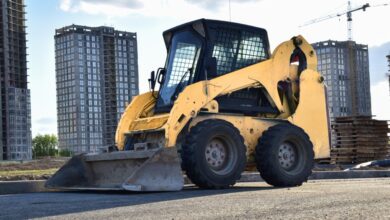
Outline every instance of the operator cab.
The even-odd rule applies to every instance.
[[[158,97],[155,108],[155,113],[169,112],[174,102],[180,93],[186,86],[199,81],[211,79],[220,76],[265,60],[270,59],[270,51],[267,33],[264,29],[236,23],[212,20],[200,19],[176,27],[168,30],[163,33],[164,39],[168,53],[166,61],[165,67],[159,70],[156,77],[153,72],[151,79],[153,88],[156,81],[160,82],[160,87]],[[267,97],[266,91],[262,88],[247,88],[232,93],[228,95],[217,97],[220,112],[243,113],[249,115],[261,113],[274,113],[275,110],[270,103]]]

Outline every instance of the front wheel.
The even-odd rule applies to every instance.
[[[198,186],[202,188],[226,188],[234,184],[241,176],[246,164],[246,148],[244,144],[244,141],[238,130],[230,123],[222,120],[218,120],[206,120],[199,123],[193,127],[187,135],[181,151],[182,163],[182,167],[191,181]]]
[[[311,174],[314,163],[314,157],[313,146],[307,134],[300,128],[291,124],[277,124],[263,133],[259,140],[255,154],[257,168],[261,176],[268,184],[279,187],[283,187],[298,186],[305,182]]]

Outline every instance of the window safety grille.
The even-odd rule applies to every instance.
[[[178,84],[185,73],[188,69],[196,66],[196,62],[197,50],[196,46],[197,45],[180,42],[177,45],[177,49],[175,55],[172,67],[172,71],[168,85],[168,87]],[[186,74],[185,79],[184,77],[183,82],[185,82],[189,80],[190,74]]]
[[[217,59],[217,74],[220,75],[251,65],[267,58],[265,49],[264,40],[261,35],[252,32],[244,31],[237,31],[229,29],[224,29],[220,28],[215,30],[216,34],[216,39],[214,45],[212,56]]]

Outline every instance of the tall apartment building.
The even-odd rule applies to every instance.
[[[346,116],[367,115],[371,115],[371,102],[370,89],[369,66],[368,48],[367,45],[357,44],[353,41],[335,41],[330,40],[322,42],[314,43],[313,46],[317,53],[318,59],[318,71],[323,74],[327,87],[328,105],[329,113],[331,120],[335,117]]]
[[[55,37],[57,104],[58,136],[60,149],[67,149],[73,152],[95,152],[114,144],[114,138],[117,124],[126,106],[139,91],[138,85],[137,42],[136,33],[118,31],[111,27],[92,27],[72,25],[56,30]]]
[[[26,42],[25,9],[24,0],[1,0],[0,3],[0,91],[0,122],[1,126],[0,135],[0,160],[27,160],[32,158],[31,125],[30,91],[29,92],[27,79]]]

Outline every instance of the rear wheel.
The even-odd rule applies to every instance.
[[[187,135],[184,143],[182,147],[181,158],[182,156],[182,168],[193,183],[202,188],[226,188],[234,184],[240,178],[246,163],[246,148],[242,137],[237,129],[231,124],[222,120],[206,120],[194,126]]]
[[[255,155],[257,168],[262,178],[270,185],[281,187],[298,186],[305,182],[311,174],[314,161],[314,157],[313,146],[307,134],[299,127],[289,124],[279,124],[270,128],[262,134],[257,145]]]

